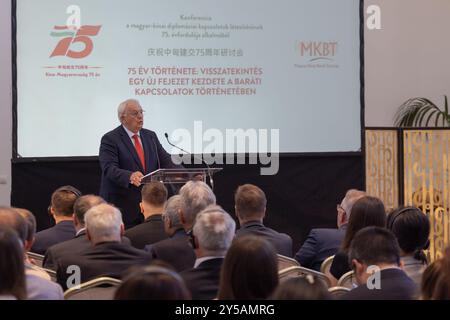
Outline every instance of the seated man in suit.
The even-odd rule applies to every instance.
[[[125,231],[125,236],[130,239],[133,246],[139,249],[144,249],[145,246],[167,238],[164,228],[162,218],[162,213],[164,209],[164,206],[167,200],[167,190],[163,183],[157,181],[153,181],[143,186],[141,193],[142,200],[140,204],[141,211],[145,219],[144,222]]]
[[[168,200],[164,209],[163,217],[165,233],[170,237],[145,247],[145,251],[147,251],[151,254],[152,258],[164,261],[174,267],[177,272],[192,268],[194,266],[195,258],[195,254],[189,242],[189,238],[184,229],[178,213],[181,207],[181,195],[175,195]]]
[[[75,228],[73,222],[73,207],[76,200],[81,196],[81,192],[72,186],[63,186],[54,191],[51,198],[51,204],[49,208],[49,212],[55,220],[55,226],[39,232],[35,236],[35,241],[30,251],[39,254],[44,255],[47,249],[51,246],[58,243],[71,239],[75,236]]]
[[[357,232],[351,243],[349,257],[359,286],[342,296],[342,300],[410,300],[415,298],[416,290],[416,286],[413,280],[409,278],[400,266],[400,248],[394,235],[386,229],[378,227],[366,227]]]
[[[235,221],[221,207],[213,205],[208,207],[197,215],[193,229],[191,233],[191,239],[195,252],[197,258],[193,269],[183,271],[181,275],[185,281],[186,285],[191,292],[193,299],[214,299],[217,295],[220,279],[220,273],[222,264],[227,251],[230,246],[234,236],[235,230]]]
[[[239,186],[235,194],[235,207],[236,215],[239,221],[240,227],[236,234],[236,238],[249,234],[262,237],[271,243],[276,248],[277,253],[285,256],[292,257],[292,240],[290,236],[286,234],[278,232],[270,228],[266,227],[263,223],[266,213],[266,204],[267,202],[265,194],[261,189],[254,185],[250,184]]]
[[[124,227],[120,210],[108,204],[100,204],[88,210],[85,215],[85,219],[87,235],[93,246],[80,254],[61,257],[57,262],[57,281],[65,288],[71,287],[103,275],[118,278],[130,267],[134,265],[143,265],[149,263],[152,258],[145,252],[135,248],[122,242],[121,237],[124,232]]]
[[[91,247],[91,244],[86,235],[85,221],[84,217],[86,212],[91,208],[105,202],[101,197],[94,195],[84,195],[77,199],[74,205],[74,212],[73,219],[76,232],[75,238],[53,245],[47,249],[43,262],[43,267],[50,269],[55,269],[56,265],[56,261],[62,257],[81,253]]]
[[[36,266],[31,265],[26,255],[26,250],[29,248],[32,241],[34,231],[29,229],[32,224],[29,224],[28,219],[22,216],[24,209],[15,209],[3,207],[0,207],[0,226],[8,227],[16,231],[24,249],[25,271],[27,298],[30,300],[63,300],[63,292],[61,287],[57,284],[51,281],[49,275],[36,268]]]
[[[324,228],[312,229],[299,251],[296,253],[295,258],[300,264],[300,265],[314,270],[319,271],[322,263],[325,259],[336,254],[344,238],[346,229],[352,208],[354,203],[365,195],[365,192],[354,189],[351,189],[347,191],[345,196],[340,205],[337,206],[337,229],[331,228]]]

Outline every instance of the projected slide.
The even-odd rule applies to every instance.
[[[122,1],[100,0],[19,0],[17,4],[17,78],[18,152],[21,157],[97,156],[101,136],[119,125],[117,110],[119,103],[129,98],[138,99],[145,111],[144,127],[155,131],[167,150],[172,150],[164,141],[165,131],[190,152],[203,153],[211,137],[204,132],[223,133],[223,143],[216,143],[212,151],[218,153],[257,152],[261,145],[246,143],[230,145],[226,140],[226,132],[241,129],[248,132],[266,132],[269,137],[276,132],[266,149],[277,139],[279,152],[335,152],[358,151],[361,145],[360,113],[359,2],[352,0],[286,0],[280,1],[240,0],[215,1],[209,0],[134,0]],[[189,132],[193,139],[180,141],[179,132]]]

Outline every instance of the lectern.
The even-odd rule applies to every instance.
[[[214,189],[214,184],[213,175],[218,172],[222,170],[222,168],[182,168],[178,169],[159,169],[148,174],[142,178],[141,183],[144,184],[148,183],[152,181],[159,181],[165,184],[184,184],[191,180],[200,180],[206,183],[208,178],[212,189]]]

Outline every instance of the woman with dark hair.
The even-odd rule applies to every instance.
[[[303,277],[291,278],[279,284],[272,297],[275,300],[328,300],[332,298],[323,282],[318,279],[318,278],[311,275],[307,275]]]
[[[117,300],[190,300],[191,296],[182,278],[174,271],[159,265],[152,265],[145,267],[139,267],[133,268],[133,272],[127,276],[117,290],[114,299]]]
[[[340,277],[351,270],[348,259],[348,252],[351,242],[358,231],[369,226],[386,227],[386,214],[383,202],[378,198],[370,196],[365,196],[355,202],[352,208],[345,236],[339,252],[334,257],[330,270],[330,274],[328,274],[333,285],[335,285]]]
[[[418,285],[420,286],[422,274],[427,265],[427,260],[423,250],[427,248],[429,244],[428,238],[430,231],[430,223],[428,217],[416,207],[400,207],[388,214],[387,223],[387,228],[394,233],[398,241],[401,251],[401,260],[403,264],[403,269],[410,278]]]
[[[9,228],[0,227],[0,300],[9,299],[20,299],[18,300],[26,299],[27,294],[26,293],[25,272],[23,250],[21,242],[16,232]]]
[[[256,236],[246,235],[234,240],[226,255],[222,266],[218,297],[219,300],[257,300],[266,299],[271,296],[278,284],[278,266],[276,250],[267,240]]]
[[[421,300],[431,300],[438,281],[443,271],[443,260],[439,259],[430,264],[424,271],[422,275],[421,284]]]

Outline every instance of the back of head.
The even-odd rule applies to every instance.
[[[71,217],[74,211],[74,204],[77,199],[81,196],[81,192],[77,189],[72,186],[68,185],[67,186],[63,186],[54,191],[51,197],[51,206],[55,215],[60,216]]]
[[[278,267],[276,249],[266,240],[259,237],[249,235],[235,239],[228,251],[222,267],[219,291],[218,296],[219,300],[252,299],[268,299],[278,285]]]
[[[206,208],[197,215],[193,229],[193,233],[198,243],[199,249],[200,247],[205,255],[217,256],[224,255],[230,246],[235,234],[235,222],[228,213],[223,210],[220,206],[212,205]]]
[[[355,202],[352,209],[348,225],[344,239],[342,245],[342,250],[347,251],[354,236],[357,232],[363,228],[370,226],[385,227],[386,225],[386,217],[385,208],[383,202],[379,199],[375,197],[368,196],[364,196]]]
[[[146,266],[148,267],[136,268],[134,269],[132,274],[125,278],[115,294],[115,300],[188,300],[192,298],[182,279],[176,272],[160,266]]]
[[[93,207],[98,205],[101,204],[106,203],[104,199],[98,196],[94,195],[83,195],[78,198],[75,202],[73,206],[73,210],[76,217],[78,221],[81,225],[85,225],[85,215],[87,211]]]
[[[450,247],[447,247],[442,258],[440,271],[441,271],[432,294],[432,300],[450,300]]]
[[[216,198],[213,192],[209,186],[205,183],[200,181],[189,181],[181,188],[179,193],[181,197],[181,209],[183,216],[184,222],[187,226],[192,225],[195,220],[197,214],[208,206],[216,203]]]
[[[428,217],[416,207],[406,207],[404,208],[400,207],[390,213],[387,218],[387,228],[392,231],[397,238],[401,249],[406,254],[412,254],[418,250],[422,250],[427,244],[430,231],[430,223]]]
[[[20,208],[14,208],[14,209],[25,221],[27,230],[26,235],[26,237],[24,243],[24,248],[26,251],[30,250],[34,242],[34,239],[36,231],[36,221],[35,217],[32,213],[32,212],[26,209]]]
[[[342,201],[342,207],[345,211],[347,214],[347,220],[350,217],[353,206],[357,200],[361,199],[362,197],[366,196],[366,192],[355,189],[351,189],[347,191],[345,196],[343,200]]]
[[[427,266],[422,275],[421,284],[421,299],[426,300],[431,300],[432,298],[438,282],[441,281],[440,278],[443,273],[443,259],[439,259]]]
[[[11,295],[19,299],[25,299],[26,297],[25,275],[23,249],[21,242],[16,233],[11,227],[0,226],[0,295]]]
[[[394,234],[385,228],[372,226],[361,229],[357,232],[351,243],[349,254],[350,262],[354,259],[360,263],[368,266],[385,264],[398,266],[400,263],[400,248]]]
[[[145,184],[141,191],[142,201],[147,204],[151,205],[155,207],[163,207],[167,200],[168,193],[167,189],[164,184],[158,181],[152,181],[151,183]]]
[[[85,215],[85,222],[88,235],[91,240],[94,244],[96,243],[110,241],[120,241],[123,228],[122,216],[120,210],[113,206],[108,204],[102,204],[95,206],[88,210]]]
[[[266,208],[267,200],[264,192],[258,187],[254,185],[250,184],[245,184],[240,186],[239,186],[235,193],[235,204],[236,212],[239,218],[243,222],[247,222],[253,220],[259,220],[264,218]]]
[[[327,300],[332,299],[324,283],[315,277],[311,275],[307,275],[303,277],[290,278],[279,284],[272,297],[273,299],[278,300]]]
[[[0,207],[0,226],[7,227],[12,229],[17,232],[17,234],[23,245],[27,239],[28,235],[28,226],[27,222],[21,215],[18,211],[12,208],[6,207]]]
[[[175,229],[179,229],[182,228],[182,224],[178,213],[181,207],[181,196],[179,195],[174,195],[168,199],[164,208],[163,217],[164,219],[168,219],[170,222],[171,228]]]

